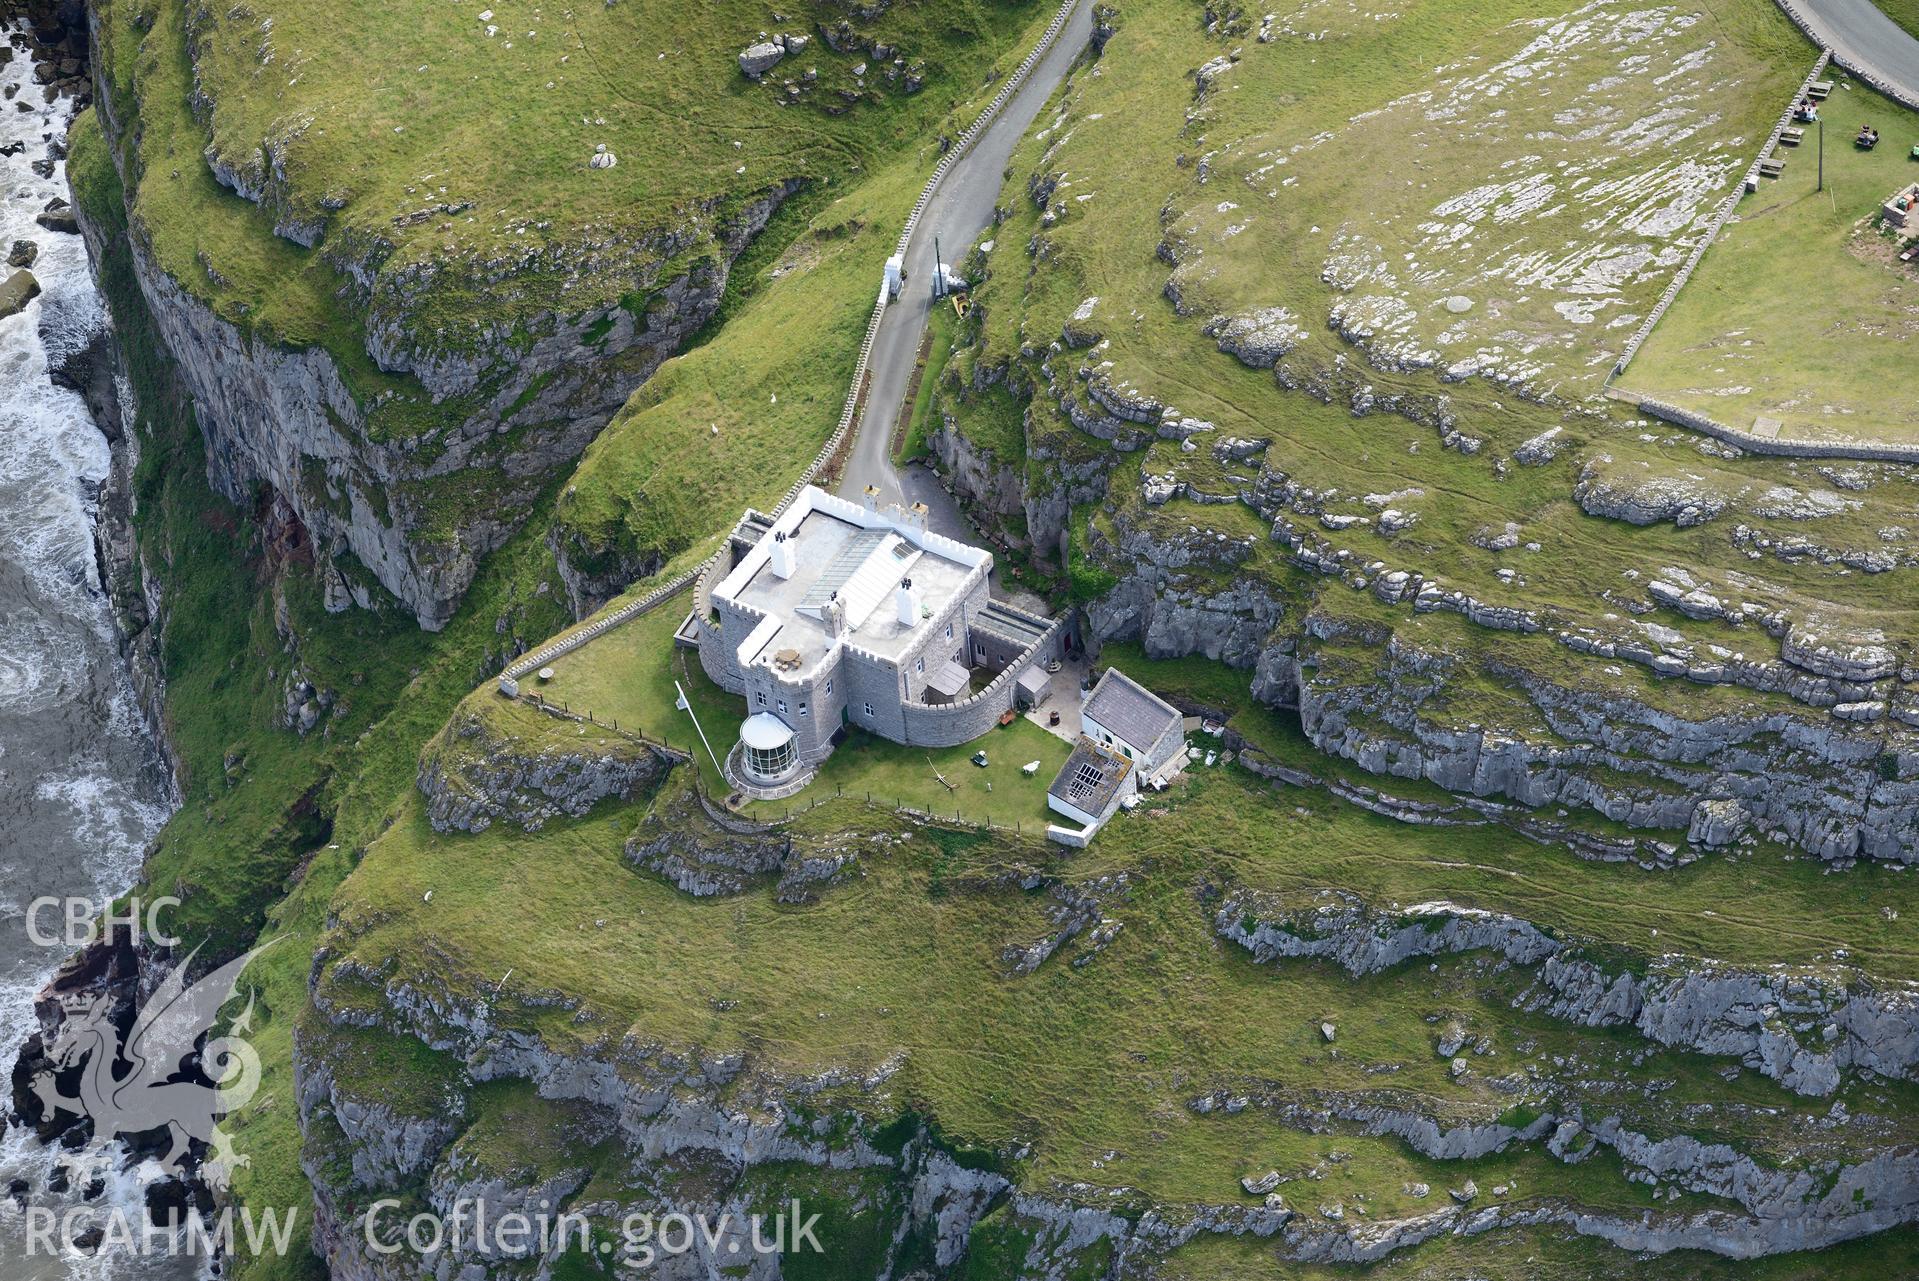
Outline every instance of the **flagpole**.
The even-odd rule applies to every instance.
[[[705,747],[717,773],[724,779],[725,774],[700,724],[688,698],[679,681],[675,680],[678,707],[686,710],[702,743]]]

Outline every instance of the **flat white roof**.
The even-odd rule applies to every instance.
[[[798,661],[780,672],[791,679],[813,671],[843,642],[884,659],[900,660],[924,627],[935,624],[992,569],[990,553],[925,530],[897,509],[874,511],[808,486],[714,590],[713,596],[763,616],[737,655],[744,666],[767,662],[777,653],[792,649]],[[909,578],[922,606],[922,617],[902,623],[894,602],[895,590]],[[783,579],[771,570],[771,548],[782,534],[794,556],[794,574]],[[835,598],[845,609],[845,630],[835,638],[826,621],[826,604]]]

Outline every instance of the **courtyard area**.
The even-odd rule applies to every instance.
[[[742,812],[758,817],[778,817],[836,795],[869,796],[875,804],[908,807],[967,823],[1042,830],[1047,820],[1046,789],[1071,750],[1068,743],[1027,718],[1018,718],[965,745],[940,749],[905,746],[854,729],[803,790],[781,801],[746,803]],[[688,712],[676,708],[675,681],[683,687],[715,754],[723,761],[737,739],[746,701],[717,687],[705,675],[694,652],[674,646],[673,637],[691,597],[683,595],[640,618],[611,630],[551,664],[551,680],[526,679],[521,688],[577,713],[693,751],[708,795],[723,799],[732,792],[699,740]],[[1040,765],[1029,777],[1020,768],[1036,760]],[[984,751],[988,764],[972,764],[974,753]]]

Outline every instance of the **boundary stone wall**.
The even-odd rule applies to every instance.
[[[1706,231],[1646,318],[1627,342],[1613,368],[1613,377],[1622,375],[1656,325],[1673,303],[1744,197],[1758,186],[1760,164],[1773,152],[1790,123],[1793,110],[1814,82],[1823,74],[1832,55],[1830,50],[1824,49],[1755,156],[1744,177],[1722,201]]]
[[[1800,458],[1822,458],[1919,463],[1919,445],[1907,446],[1862,443],[1782,441],[1763,437],[1719,423],[1698,413],[1656,399],[1638,399],[1637,404],[1641,411],[1669,422],[1695,430],[1753,453]]]

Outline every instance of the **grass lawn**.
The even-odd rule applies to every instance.
[[[693,750],[710,795],[723,796],[730,792],[704,750],[699,750],[698,737],[688,713],[676,707],[676,680],[684,690],[721,761],[737,739],[745,701],[727,693],[708,680],[694,653],[675,647],[672,637],[694,599],[688,591],[638,619],[610,631],[551,664],[555,677],[544,684],[533,678],[522,682],[523,692],[540,692],[548,701],[687,750]]]
[[[1875,0],[1876,6],[1907,32],[1919,38],[1919,0]]]
[[[1825,193],[1817,191],[1817,131],[1809,129],[1806,143],[1793,150],[1780,180],[1763,179],[1704,259],[1699,270],[1621,380],[1623,386],[1691,409],[1729,426],[1749,430],[1760,417],[1778,420],[1781,438],[1815,441],[1919,441],[1919,398],[1915,398],[1915,348],[1919,346],[1919,269],[1895,261],[1902,240],[1879,230],[1875,220],[1880,203],[1919,174],[1908,152],[1919,143],[1919,117],[1842,75],[1834,77],[1839,85],[1820,110],[1825,119]],[[1867,122],[1879,130],[1883,141],[1870,153],[1853,147],[1852,137]]]
[[[897,462],[906,463],[924,456],[927,451],[926,439],[935,423],[939,381],[952,352],[956,318],[949,305],[931,308],[928,324],[930,343],[926,359],[920,370],[906,428],[895,456]]]
[[[970,743],[945,749],[908,748],[854,729],[804,790],[788,800],[749,806],[749,812],[771,818],[841,793],[938,813],[971,824],[1033,827],[1046,821],[1046,790],[1071,749],[1064,741],[1022,719]],[[541,692],[548,700],[684,748],[699,747],[688,713],[675,707],[675,681],[685,688],[714,751],[722,762],[737,739],[746,703],[710,682],[693,652],[676,648],[671,639],[692,599],[690,592],[635,621],[612,630],[552,664],[551,682],[523,681],[523,690]],[[710,796],[723,797],[732,792],[702,747],[694,753]],[[1031,779],[1022,776],[1018,767],[1037,758],[1042,766]],[[982,769],[969,763],[973,752],[986,750],[990,764]],[[950,790],[937,780],[935,770],[954,786]],[[493,698],[489,684],[476,697]]]
[[[1071,752],[1068,743],[1021,717],[967,744],[945,749],[912,748],[858,730],[829,758],[814,781],[790,801],[794,807],[832,796],[836,791],[853,798],[870,794],[874,802],[908,806],[973,826],[987,821],[999,827],[1019,826],[1031,834],[1050,820],[1045,796],[1055,774]],[[1022,775],[1019,767],[1037,759],[1041,766],[1031,778]],[[989,764],[982,769],[969,760],[978,750],[987,753]],[[779,813],[786,802],[754,807],[756,812]]]

